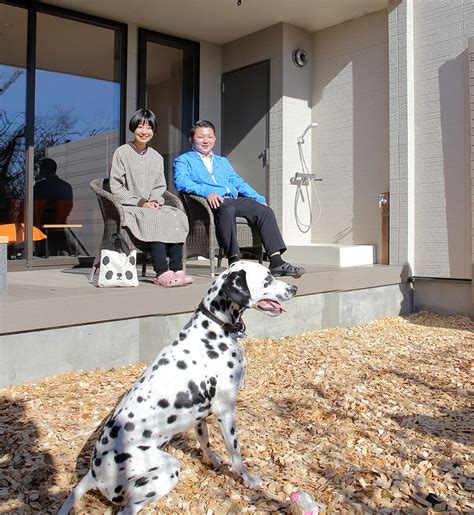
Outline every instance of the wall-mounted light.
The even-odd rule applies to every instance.
[[[305,66],[307,63],[309,59],[308,52],[303,49],[295,49],[292,54],[292,59],[295,65],[300,68]]]

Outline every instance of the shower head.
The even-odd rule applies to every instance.
[[[316,122],[312,122],[306,127],[301,136],[297,139],[297,143],[299,144],[303,144],[304,142],[304,137],[308,131],[312,128],[316,127],[319,124]]]

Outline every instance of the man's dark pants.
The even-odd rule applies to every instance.
[[[213,210],[214,214],[216,229],[216,234],[219,245],[223,248],[227,257],[235,256],[239,254],[239,249],[237,239],[237,230],[236,217],[243,217],[247,220],[249,224],[256,226],[259,232],[264,247],[268,256],[276,252],[284,252],[286,247],[282,237],[273,211],[270,207],[266,206],[246,197],[238,197],[237,199],[229,198],[225,198],[223,203],[218,208]]]

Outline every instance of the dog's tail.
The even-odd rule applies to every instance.
[[[92,489],[96,488],[95,480],[93,478],[90,469],[89,471],[76,486],[66,500],[59,511],[57,515],[68,515],[75,502],[79,500],[85,493]]]

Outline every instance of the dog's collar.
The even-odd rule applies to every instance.
[[[228,322],[224,322],[221,320],[209,310],[205,307],[202,301],[201,301],[196,311],[201,311],[203,314],[222,327],[226,332],[230,333],[232,337],[237,338],[242,338],[247,336],[245,332],[246,327],[242,319],[240,319],[234,324]]]

